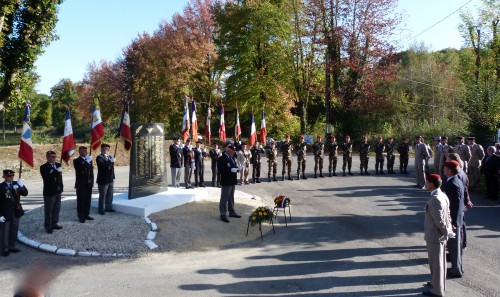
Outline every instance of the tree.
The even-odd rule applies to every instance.
[[[52,110],[52,122],[55,127],[60,128],[64,128],[65,119],[65,115],[68,108],[73,108],[78,100],[78,96],[75,85],[73,83],[70,79],[61,79],[56,85],[51,88]]]
[[[1,31],[5,34],[0,35],[0,50],[0,74],[3,80],[2,81],[0,93],[0,102],[8,102],[13,91],[17,86],[15,81],[17,77],[21,77],[32,70],[36,58],[43,52],[43,47],[47,46],[57,36],[53,33],[57,20],[58,7],[63,0],[17,0],[13,5],[12,1],[7,1],[6,6],[2,6],[2,13],[0,16],[3,20],[2,26],[6,29]]]

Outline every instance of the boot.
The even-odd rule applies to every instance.
[[[273,181],[271,180],[271,176],[269,174],[268,178],[268,182],[269,182]]]
[[[315,170],[314,177],[314,178],[318,178],[317,173]]]
[[[324,178],[325,177],[322,173],[322,171],[320,171],[320,173],[319,177]]]
[[[300,180],[301,176],[300,178],[300,172],[297,172],[297,180]]]
[[[335,170],[332,175],[334,176],[338,176],[335,172]]]
[[[346,173],[344,169],[343,174],[343,176],[346,176]]]
[[[329,177],[332,177],[333,176],[331,170],[329,173]]]
[[[348,174],[352,176],[353,175],[355,175],[349,170]]]
[[[288,175],[288,179],[289,181],[293,181],[293,180],[290,175],[289,173]]]
[[[360,169],[361,173],[360,171],[360,175],[364,175],[363,170],[364,169]]]
[[[256,181],[256,183],[261,183],[260,180],[260,178],[257,178]]]
[[[384,174],[383,169],[381,169],[380,172],[381,175],[385,175],[385,172]]]
[[[379,171],[377,167],[376,170],[376,175],[379,175]]]
[[[282,180],[280,181],[285,181],[285,176],[286,175],[282,174]]]
[[[368,174],[367,169],[365,169],[365,175],[369,175],[369,172]]]
[[[302,174],[302,179],[307,180],[307,176],[306,178],[304,171]]]
[[[276,175],[273,175],[273,181],[278,182],[276,181],[280,181],[276,178]]]

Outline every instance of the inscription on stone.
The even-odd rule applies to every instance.
[[[130,168],[129,181],[129,199],[134,199],[150,195],[167,190],[167,179],[166,160],[163,123],[137,123],[132,125],[132,144]]]

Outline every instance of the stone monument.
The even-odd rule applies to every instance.
[[[134,123],[132,126],[132,145],[130,161],[129,188],[129,199],[133,199],[151,195],[156,193],[168,190],[167,183],[166,156],[164,134],[164,125],[161,123]]]

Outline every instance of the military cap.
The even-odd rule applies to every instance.
[[[430,175],[426,175],[426,180],[432,183],[434,183],[440,181],[441,181],[441,179],[440,175],[436,174],[428,174]]]
[[[444,136],[443,137],[442,135],[441,140],[448,140],[448,137]]]
[[[475,137],[467,137],[467,140],[470,140],[475,141]]]
[[[462,136],[457,136],[456,139],[464,139],[464,137]]]
[[[442,138],[439,136],[438,136],[434,137],[435,142],[436,141],[438,141]]]
[[[290,136],[290,134],[286,134],[285,137],[285,138],[289,138]]]
[[[200,140],[196,141],[196,143],[198,143],[202,144],[203,142]]]
[[[104,144],[101,144],[101,148],[107,148],[105,147],[110,148],[110,145],[106,143],[102,143]]]
[[[3,175],[6,176],[14,176],[15,174],[13,170],[7,169],[5,170],[3,170]]]
[[[300,139],[304,139],[304,135],[302,135],[301,134]]]
[[[231,144],[229,144],[225,147],[228,148],[234,151],[235,150],[235,146],[234,145],[230,143]]]

